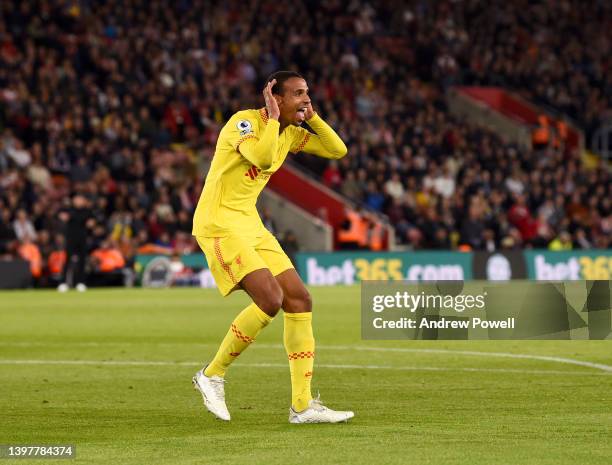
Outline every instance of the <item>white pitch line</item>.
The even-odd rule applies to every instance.
[[[561,357],[525,354],[518,354],[499,352],[462,351],[439,349],[409,349],[403,350],[400,348],[388,348],[392,351],[449,354],[476,356],[496,357],[520,359],[526,359],[544,361],[581,366],[591,368],[598,369],[608,373],[612,373],[612,366],[604,364],[597,363]],[[378,351],[380,348],[359,347],[355,350],[368,351]]]
[[[31,347],[62,346],[97,347],[120,345],[145,345],[168,346],[192,345],[205,346],[218,346],[218,342],[192,342],[188,341],[166,342],[141,340],[139,341],[77,341],[63,340],[61,341],[0,341],[0,347]],[[283,344],[260,344],[256,344],[261,347],[272,348],[282,348]]]
[[[612,373],[612,366],[608,365],[573,359],[560,357],[538,355],[497,352],[469,351],[442,349],[425,349],[403,348],[389,348],[358,346],[316,346],[322,349],[329,350],[341,350],[364,351],[413,353],[422,353],[445,354],[491,357],[497,357],[534,360],[551,362],[577,365],[601,370],[605,372]]]
[[[600,370],[608,373],[612,373],[612,366],[603,364],[562,357],[539,355],[498,352],[470,351],[442,349],[427,349],[383,347],[319,345],[318,348],[324,350],[370,351],[381,352],[416,353],[447,354],[486,357],[507,358],[533,360],[576,365]],[[35,342],[0,342],[0,346],[10,346],[21,347],[58,345],[65,346],[69,345],[76,346],[92,347],[114,345],[131,345],[148,344],[162,346],[170,346],[187,344],[205,346],[217,346],[217,344],[205,343],[166,343],[144,342],[140,343],[122,342],[59,342],[55,343]],[[278,344],[257,344],[252,347],[282,349],[284,345]]]
[[[432,371],[447,372],[451,371],[472,372],[499,373],[539,374],[572,375],[582,375],[609,376],[608,373],[600,373],[553,370],[532,370],[510,369],[499,369],[477,368],[463,367],[459,368],[445,367],[411,366],[401,366],[397,367],[382,365],[367,365],[345,364],[316,364],[314,368],[349,369],[372,369],[402,371]],[[235,364],[242,366],[275,367],[287,368],[286,364],[258,363],[251,364]]]
[[[316,368],[342,369],[406,371],[459,372],[508,373],[523,374],[548,375],[601,376],[608,376],[608,373],[579,372],[573,371],[543,370],[499,369],[460,367],[400,366],[374,365],[343,364],[317,364]],[[128,360],[27,360],[0,360],[0,365],[62,365],[85,366],[185,366],[196,367],[201,366],[201,362],[140,361]],[[280,368],[287,369],[289,365],[278,363],[253,363],[245,364],[238,363],[234,365],[245,367]]]

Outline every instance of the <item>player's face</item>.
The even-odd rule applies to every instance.
[[[301,78],[293,77],[284,82],[283,88],[283,94],[277,98],[280,112],[280,119],[287,124],[300,125],[305,121],[307,107],[310,103],[310,99],[308,95],[308,87],[305,80]]]

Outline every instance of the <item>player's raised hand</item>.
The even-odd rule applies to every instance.
[[[272,91],[272,87],[276,84],[276,79],[274,79],[268,83],[263,90],[263,94],[268,115],[268,118],[278,120],[280,115],[280,111],[276,100],[273,95]]]
[[[312,106],[312,104],[313,103],[309,102],[306,107],[305,118],[306,121],[310,120],[315,114],[315,112]]]
[[[306,105],[306,113],[304,113],[304,119],[307,121],[314,116],[316,112],[314,110],[312,107],[312,101],[308,100],[308,105]]]

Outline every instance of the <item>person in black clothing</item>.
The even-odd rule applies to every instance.
[[[12,223],[10,210],[7,208],[3,208],[5,209],[0,209],[0,259],[4,254],[10,255],[12,247],[16,240],[16,237]]]
[[[76,289],[82,292],[86,290],[85,279],[85,266],[88,253],[88,247],[87,242],[89,230],[94,226],[95,220],[92,218],[88,200],[84,196],[76,194],[72,200],[72,207],[69,209],[60,213],[60,219],[65,222],[66,256],[66,261],[62,275],[62,281],[57,290],[63,293],[69,289],[69,284],[73,285],[76,283]]]
[[[283,249],[290,259],[295,268],[297,267],[296,256],[300,249],[295,233],[291,230],[287,230],[284,235],[281,245]]]

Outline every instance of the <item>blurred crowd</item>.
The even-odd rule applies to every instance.
[[[612,35],[609,30],[612,25],[612,3],[607,0],[597,0],[586,3],[579,0],[518,1],[506,2],[498,0],[486,2],[487,8],[482,8],[484,1],[466,2],[467,8],[455,13],[453,21],[465,18],[462,26],[466,32],[456,30],[461,35],[467,35],[468,41],[449,53],[462,69],[461,82],[476,85],[494,85],[514,89],[530,100],[563,113],[575,121],[585,132],[587,145],[591,143],[591,137],[601,124],[612,120]]]
[[[322,165],[298,155],[330,185],[371,211],[386,213],[396,229],[398,241],[414,248],[587,247],[609,247],[612,234],[609,173],[601,167],[586,171],[578,154],[554,147],[531,152],[512,146],[488,131],[451,118],[443,99],[446,86],[461,83],[494,84],[510,87],[569,114],[587,129],[597,124],[610,108],[610,6],[608,2],[548,1],[543,2],[425,1],[265,1],[141,0],[109,1],[32,0],[0,3],[0,254],[16,254],[26,243],[39,248],[44,269],[52,252],[64,248],[67,213],[76,194],[85,198],[92,218],[88,223],[88,251],[111,245],[129,264],[135,254],[145,251],[189,252],[198,249],[191,237],[191,216],[211,160],[217,135],[225,120],[237,109],[262,107],[260,88],[266,76],[278,69],[298,69],[308,81],[314,106],[348,143],[349,155],[339,162]]]
[[[522,249],[527,247],[566,250],[576,248],[607,248],[611,246],[612,228],[612,188],[609,171],[603,167],[588,170],[583,167],[579,153],[548,147],[542,150],[528,150],[503,141],[497,136],[482,128],[471,127],[452,118],[445,108],[443,100],[436,97],[420,108],[407,98],[398,97],[393,103],[406,106],[391,118],[393,130],[384,127],[376,128],[365,123],[346,125],[346,134],[355,131],[356,139],[371,138],[379,142],[371,146],[361,140],[354,147],[349,144],[351,156],[329,164],[322,172],[322,182],[353,199],[359,199],[365,208],[386,214],[395,228],[398,241],[417,249],[449,249],[472,250]]]

